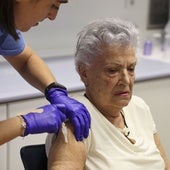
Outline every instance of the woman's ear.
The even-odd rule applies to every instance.
[[[87,79],[88,75],[87,72],[88,70],[86,65],[84,64],[80,64],[78,67],[78,72],[82,81],[83,81],[86,86],[87,83]]]

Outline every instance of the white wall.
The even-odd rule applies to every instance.
[[[125,19],[131,20],[138,26],[141,31],[141,34],[145,34],[147,21],[148,9],[149,0],[90,0],[69,0],[69,4],[62,4],[60,9],[56,20],[52,22],[47,20],[43,22],[37,27],[33,28],[28,32],[24,33],[27,43],[29,43],[31,47],[35,49],[42,57],[50,56],[54,56],[69,55],[74,53],[77,37],[76,38],[77,33],[81,30],[81,28],[91,21],[97,18],[110,17],[119,17]]]

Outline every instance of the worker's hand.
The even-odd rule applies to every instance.
[[[61,111],[63,111],[64,108],[63,105],[53,105],[49,104],[38,108],[38,109],[33,112],[27,113],[29,114],[22,115],[23,118],[26,124],[26,128],[24,133],[24,137],[25,136],[29,134],[35,134],[47,132],[48,133],[57,133],[57,132],[61,126],[62,122],[65,121],[66,117]],[[60,107],[60,111],[59,109]]]
[[[83,139],[83,137],[86,138],[88,137],[91,121],[89,112],[87,110],[84,105],[72,98],[68,97],[67,92],[66,90],[59,88],[51,88],[46,94],[46,98],[53,104],[64,104],[65,106],[65,114],[70,121],[74,128],[74,133],[77,140],[78,141],[84,140]]]

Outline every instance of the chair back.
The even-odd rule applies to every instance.
[[[35,145],[31,145],[23,146],[20,151],[20,154],[22,162],[24,166],[25,170],[47,170],[47,159],[45,151],[45,144],[39,144]]]

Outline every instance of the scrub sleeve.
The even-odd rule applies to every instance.
[[[0,29],[0,55],[5,56],[13,56],[17,55],[22,52],[25,46],[25,43],[21,33],[18,29],[17,32],[17,33],[19,37],[19,39],[15,40],[11,35],[7,33],[1,28]]]

